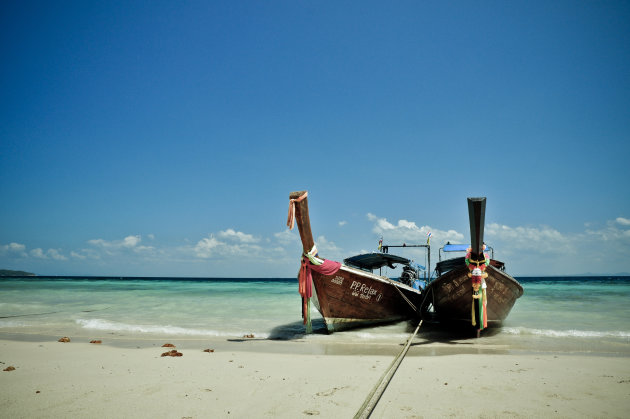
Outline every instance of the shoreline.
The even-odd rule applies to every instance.
[[[236,341],[169,339],[183,357],[160,357],[169,350],[156,343],[167,343],[165,339],[140,340],[108,341],[104,338],[103,344],[91,344],[76,337],[68,343],[40,339],[10,340],[0,332],[0,367],[14,366],[15,371],[0,371],[0,407],[8,417],[194,417],[298,417],[319,415],[323,417],[348,417],[354,415],[403,346],[390,344],[373,354],[351,353],[358,345],[336,344],[314,350],[310,342],[250,340]],[[443,344],[433,344],[433,354],[413,344],[372,415],[376,418],[403,417],[625,417],[630,409],[630,363],[628,357],[553,353],[498,353],[478,348],[480,353],[439,353]],[[211,353],[203,352],[207,347],[215,350]]]
[[[331,355],[350,355],[367,356],[371,355],[396,356],[408,339],[383,341],[375,340],[360,341],[336,340],[333,335],[307,336],[295,339],[273,339],[261,337],[220,337],[158,336],[158,335],[81,333],[68,335],[73,343],[88,343],[92,340],[101,340],[101,345],[124,349],[137,349],[159,347],[165,343],[172,343],[179,347],[191,350],[213,348],[229,351],[256,352],[276,354]],[[589,346],[580,348],[576,347],[569,349],[565,347],[559,348],[552,345],[538,345],[533,343],[526,347],[516,347],[505,341],[495,341],[492,337],[470,338],[457,338],[450,340],[431,340],[416,336],[410,345],[407,357],[463,355],[539,355],[543,354],[556,355],[591,356],[622,358],[630,358],[630,345],[621,343],[616,351],[599,347],[594,349]],[[36,343],[55,342],[63,336],[37,333],[0,332],[0,342],[5,341]]]
[[[88,343],[92,340],[102,340],[101,345],[130,349],[136,349],[160,346],[165,343],[175,343],[182,348],[191,349],[214,347],[224,350],[286,354],[290,353],[310,355],[320,354],[333,355],[396,355],[411,336],[411,333],[401,333],[398,339],[349,339],[345,333],[332,334],[316,333],[290,339],[277,339],[252,335],[237,336],[203,336],[169,335],[150,333],[130,333],[94,331],[76,329],[62,335],[45,334],[38,331],[0,331],[0,341],[31,342],[55,342],[64,335],[71,338],[72,343]],[[418,334],[411,343],[407,357],[424,356],[471,355],[489,354],[494,355],[531,355],[544,354],[630,358],[630,340],[606,342],[601,339],[544,338],[531,336],[514,339],[513,335],[502,333],[499,328],[478,339],[459,333],[447,332],[436,333],[431,331]]]

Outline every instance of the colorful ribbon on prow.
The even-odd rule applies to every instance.
[[[313,295],[312,269],[313,270],[323,275],[333,275],[340,269],[341,263],[329,260],[319,258],[316,244],[309,252],[304,252],[301,258],[301,264],[298,276],[298,289],[302,299],[302,310],[303,324],[306,325],[306,332],[311,334],[312,330],[310,315],[310,300]],[[298,198],[290,199],[287,223],[288,229],[293,229],[295,223],[296,213],[296,203],[303,201],[308,196],[307,191]]]
[[[306,332],[311,334],[312,330],[310,315],[310,300],[313,294],[312,270],[324,275],[334,275],[340,269],[341,263],[334,261],[319,258],[316,245],[308,253],[304,253],[301,261],[301,265],[298,277],[299,288],[299,292],[302,297],[302,310],[303,324],[306,325]]]
[[[469,271],[468,276],[472,282],[472,294],[471,323],[479,332],[487,327],[487,286],[485,280],[488,276],[486,269],[490,262],[488,255],[484,251],[482,260],[475,260],[471,258],[472,249],[468,247],[465,261]],[[482,249],[485,250],[485,244]]]

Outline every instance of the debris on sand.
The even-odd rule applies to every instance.
[[[177,351],[178,350],[170,350],[172,351],[165,352],[160,355],[163,357],[167,356],[176,357],[180,357],[184,355],[182,353]]]

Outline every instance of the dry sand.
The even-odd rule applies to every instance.
[[[161,353],[173,350],[147,341],[128,342],[124,345],[110,345],[104,337],[103,344],[90,344],[88,339],[73,339],[69,342],[0,340],[0,369],[15,366],[15,371],[0,371],[0,418],[236,418],[269,417],[294,418],[313,416],[332,418],[352,418],[400,350],[396,344],[368,355],[354,354],[353,347],[309,349],[307,342],[246,341],[242,342],[204,341],[173,342],[182,357],[161,357]],[[477,353],[441,355],[439,343],[430,350],[412,347],[372,414],[373,418],[434,417],[613,417],[630,418],[630,358],[546,353],[503,354],[482,350]],[[215,352],[203,352],[208,347]]]

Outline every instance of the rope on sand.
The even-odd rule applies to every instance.
[[[402,361],[408,350],[412,341],[415,337],[419,330],[423,322],[421,319],[412,336],[408,339],[406,344],[397,357],[393,361],[372,390],[354,417],[354,419],[364,419],[370,416],[394,375]]]

